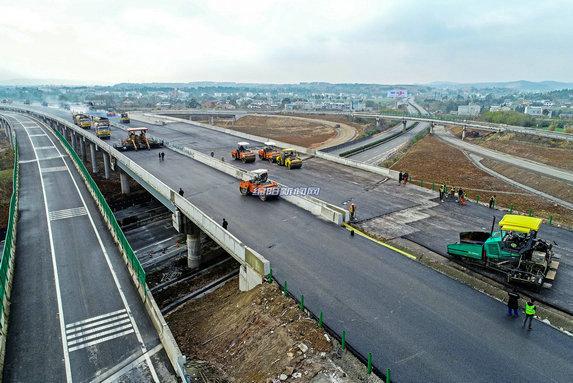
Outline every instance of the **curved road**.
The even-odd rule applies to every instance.
[[[460,140],[454,136],[442,126],[438,126],[434,129],[434,133],[442,140],[465,151],[500,161],[529,170],[533,171],[562,180],[573,184],[573,173],[568,171],[551,166],[518,157],[489,149]]]

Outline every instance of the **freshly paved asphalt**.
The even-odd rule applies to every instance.
[[[109,375],[119,367],[160,346],[159,337],[145,311],[121,257],[89,193],[68,157],[47,159],[65,153],[53,135],[44,135],[48,130],[27,117],[12,114],[20,150],[21,188],[14,280],[3,379],[7,382],[86,382]],[[171,368],[164,351],[161,349],[147,361],[135,362],[121,378],[134,381],[153,381],[152,368],[161,381],[172,381]],[[95,324],[95,317],[124,309],[122,317],[129,320],[108,316],[107,327],[87,326],[81,338],[63,334],[62,327],[93,318],[89,324]],[[84,207],[86,213],[48,220],[45,213]],[[95,344],[87,345],[118,333],[118,326],[132,332]],[[65,367],[65,359],[69,360],[69,373]],[[60,295],[61,311],[57,303]],[[86,347],[74,350],[77,345]]]
[[[166,149],[166,162],[158,162],[155,151],[127,152],[128,156],[175,190],[183,188],[186,197],[217,221],[228,220],[230,232],[268,258],[273,266],[273,273],[281,281],[288,280],[289,287],[296,295],[304,293],[306,305],[315,312],[323,311],[328,324],[338,331],[346,330],[349,342],[362,353],[373,352],[375,366],[382,368],[391,367],[396,381],[415,382],[422,380],[448,382],[473,381],[568,381],[573,372],[573,339],[542,323],[536,322],[533,332],[522,331],[520,322],[506,319],[504,305],[468,287],[359,236],[350,237],[346,230],[323,221],[283,200],[264,203],[255,198],[241,196],[235,179],[177,153]]]
[[[237,180],[165,148],[166,160],[160,163],[157,159],[156,151],[128,152],[129,156],[174,189],[183,188],[188,198],[217,221],[228,220],[230,231],[269,259],[278,280],[288,280],[290,289],[296,294],[304,293],[306,304],[315,312],[323,311],[328,324],[338,331],[347,330],[349,342],[362,353],[373,352],[375,366],[382,368],[391,367],[396,381],[532,381],[569,381],[573,373],[573,342],[571,338],[538,321],[532,332],[521,331],[520,323],[505,319],[505,305],[466,286],[361,237],[350,237],[345,230],[320,220],[282,200],[264,203],[255,198],[239,196]],[[151,133],[203,151],[216,150],[217,155],[228,152],[236,144],[237,138],[187,124],[170,124],[163,126],[150,127]],[[409,200],[420,193],[409,187],[396,192],[394,183],[373,180],[367,187],[358,180],[354,187],[364,190],[373,186],[363,197],[387,203],[398,195]],[[327,181],[345,173],[346,185],[351,186],[355,173],[367,179],[371,174],[329,164],[332,175],[321,178],[317,171],[307,174],[326,190],[331,186]],[[274,167],[272,177],[300,177],[302,173]],[[307,160],[301,171],[313,160],[322,173],[325,165],[316,159]],[[380,188],[388,193],[387,201],[381,198]],[[346,197],[339,195],[337,204]],[[206,148],[215,143],[217,148]],[[265,224],[259,225],[262,216]]]
[[[188,123],[171,123],[161,126],[134,121],[130,126],[147,126],[151,134],[176,144],[193,148],[207,154],[213,151],[216,158],[224,157],[226,161],[246,170],[261,168],[268,168],[270,177],[288,186],[294,187],[315,186],[320,188],[319,198],[346,209],[350,201],[358,206],[357,219],[363,221],[416,206],[431,198],[437,201],[437,194],[419,189],[398,187],[396,182],[368,172],[343,166],[317,158],[305,159],[302,169],[291,170],[257,159],[256,163],[246,164],[233,160],[230,155],[231,149],[242,139]],[[426,219],[409,224],[414,233],[405,233],[404,238],[409,239],[440,254],[445,254],[447,243],[457,242],[460,231],[474,230],[490,227],[492,216],[490,210],[484,207],[468,208],[456,214],[457,205],[451,209],[447,206],[422,210],[430,216]],[[532,294],[557,307],[573,312],[573,245],[573,232],[545,225],[539,236],[558,243],[555,251],[562,256],[558,273],[551,289],[545,289],[538,295],[532,292]],[[114,130],[113,137],[123,137],[126,133]],[[252,146],[263,144],[251,141]],[[169,151],[165,160],[169,160]]]

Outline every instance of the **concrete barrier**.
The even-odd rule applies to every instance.
[[[308,211],[317,216],[330,222],[340,225],[347,220],[344,210],[317,198],[306,196],[288,196],[284,195],[279,197],[303,209]],[[195,160],[240,180],[247,180],[253,175],[249,172],[238,168],[228,163],[190,148],[168,142],[164,142],[167,147],[179,153],[187,156]],[[282,187],[286,187],[286,185],[278,184]]]
[[[270,273],[270,263],[261,255],[249,247],[245,245],[198,208],[134,162],[107,143],[100,140],[92,133],[84,130],[63,119],[35,111],[19,108],[8,108],[0,106],[3,109],[28,114],[41,120],[49,127],[53,129],[58,124],[62,125],[93,142],[99,147],[127,167],[142,180],[150,185],[170,201],[195,224],[226,250],[231,255],[241,263],[242,275],[240,279],[240,286],[242,290],[252,288],[261,283],[263,278]],[[142,286],[139,281],[135,272],[131,268],[125,252],[121,251],[122,257],[128,266],[132,280],[138,290],[148,314],[152,320],[164,348],[175,370],[183,381],[187,381],[187,376],[184,369],[185,358],[182,354],[170,330],[146,285]],[[93,195],[95,195],[88,182],[84,177],[84,181]],[[96,198],[96,203],[100,209],[104,208],[98,204]],[[64,144],[64,150],[68,150]]]

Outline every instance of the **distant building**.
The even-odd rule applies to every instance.
[[[538,106],[526,106],[525,109],[524,113],[528,115],[535,116],[544,116],[551,117],[552,113],[552,111],[546,107]]]
[[[481,106],[479,105],[471,104],[469,105],[462,105],[458,106],[458,109],[457,114],[461,116],[475,116],[479,115],[481,110]]]
[[[503,105],[491,105],[489,109],[490,112],[506,111],[510,111],[513,109],[508,106]]]

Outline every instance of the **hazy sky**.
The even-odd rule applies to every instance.
[[[573,0],[458,0],[416,0],[340,1],[288,0],[284,1],[122,0],[83,1],[79,0],[0,0],[0,80],[16,78],[68,79],[91,83],[202,81],[270,82],[326,81],[335,82],[404,83],[439,81],[473,82],[477,81],[538,80],[548,79],[573,82]]]

